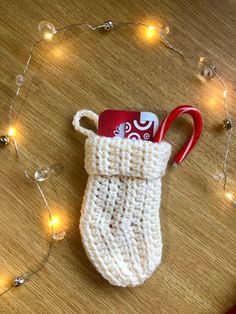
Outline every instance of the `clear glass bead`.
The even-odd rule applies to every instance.
[[[50,167],[44,166],[36,170],[35,174],[34,175],[35,179],[40,182],[48,180],[50,176],[58,176],[63,172],[64,168],[63,164],[59,163],[54,163],[56,164],[52,164]]]
[[[53,239],[57,241],[63,240],[65,236],[65,232],[66,231],[62,230],[58,232],[54,232],[53,235]]]
[[[225,174],[221,172],[218,172],[214,174],[213,177],[216,181],[219,181],[224,180],[225,176]]]
[[[211,60],[201,57],[198,64],[198,68],[200,73],[203,78],[209,80],[215,77],[216,68],[212,62],[211,61]]]
[[[40,33],[40,35],[43,39],[50,40],[52,37],[57,31],[54,25],[51,23],[47,21],[41,21],[38,25],[38,29]]]
[[[169,34],[169,30],[170,31],[168,26],[167,25],[163,25],[160,30],[161,34],[165,35]]]
[[[18,76],[17,74],[15,81],[18,86],[22,86],[24,83],[24,76],[19,74]]]
[[[34,176],[37,181],[42,182],[47,180],[50,176],[52,172],[50,168],[45,166],[44,166],[40,168],[35,172]]]

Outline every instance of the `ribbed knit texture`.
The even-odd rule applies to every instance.
[[[83,202],[80,224],[80,229],[83,243],[88,256],[95,267],[111,284],[124,287],[140,285],[152,274],[161,261],[162,245],[159,212],[161,193],[161,178],[164,174],[171,150],[170,144],[163,142],[159,144],[146,141],[135,141],[127,139],[102,137],[91,132],[86,134],[90,137],[86,140],[85,149],[85,167],[89,176]],[[80,112],[74,118],[75,129],[80,129],[78,116]]]

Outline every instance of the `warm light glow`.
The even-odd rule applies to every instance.
[[[200,57],[200,61],[199,59],[200,63],[203,63],[205,59],[204,57]]]
[[[10,278],[6,275],[1,273],[0,278],[0,284],[1,288],[4,287],[9,284]]]
[[[65,216],[64,210],[54,207],[56,208],[51,208],[51,213],[52,213],[51,217],[48,217],[48,214],[45,210],[43,217],[42,217],[45,222],[46,231],[51,233],[53,229],[53,232],[59,232],[63,230],[66,230],[66,222],[68,218]]]
[[[227,90],[224,90],[223,95],[224,98],[226,98],[227,94]]]
[[[150,25],[150,26],[147,27],[147,36],[148,38],[152,38],[156,33],[156,28],[155,27]]]
[[[8,131],[8,136],[10,137],[14,137],[16,135],[16,131],[14,127],[13,129],[12,126]]]
[[[53,35],[52,33],[46,32],[44,35],[44,39],[47,40],[51,40]]]
[[[234,198],[232,194],[233,193],[225,193],[226,198],[232,201],[234,200]]]
[[[58,225],[59,221],[59,217],[57,216],[53,216],[49,222],[50,226],[54,226]]]
[[[209,101],[209,105],[211,106],[215,106],[217,103],[215,98],[210,98]]]
[[[58,58],[62,58],[64,55],[63,50],[61,48],[55,47],[56,48],[52,50],[54,51],[52,51],[54,56]]]

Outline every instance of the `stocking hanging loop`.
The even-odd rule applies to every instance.
[[[88,110],[80,110],[82,111],[78,111],[75,115],[72,123],[76,130],[83,134],[84,135],[90,137],[95,135],[95,132],[91,130],[81,126],[81,118],[85,117],[88,118],[93,121],[97,129],[98,127],[98,115],[92,111]]]

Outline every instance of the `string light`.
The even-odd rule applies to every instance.
[[[0,145],[2,146],[6,146],[10,143],[10,139],[12,139],[14,142],[14,139],[13,138],[16,134],[15,128],[11,128],[13,127],[9,128],[7,135],[1,135],[0,138]],[[15,142],[14,143],[14,145],[16,145]]]
[[[16,129],[12,127],[10,128],[9,128],[8,132],[8,136],[11,137],[15,137],[16,135]]]
[[[156,34],[156,28],[153,26],[149,25],[147,28],[147,37],[150,38],[154,37]]]
[[[42,38],[43,39],[49,41],[52,39],[53,35],[54,35],[58,32],[57,31],[55,27],[51,22],[45,21],[41,21],[38,25],[38,29]]]
[[[224,194],[226,195],[225,196],[226,198],[234,203],[236,203],[236,199],[234,197],[232,193],[228,192]]]
[[[48,32],[45,32],[47,33],[43,33],[45,34],[43,35],[45,40],[51,40],[53,36],[53,34]]]
[[[233,196],[232,193],[225,193],[225,195],[229,200],[233,200]]]
[[[199,62],[202,63],[204,62],[205,58],[204,57],[200,57]]]
[[[12,122],[13,118],[12,115],[15,103],[19,96],[21,88],[24,84],[26,75],[31,62],[34,50],[40,43],[42,40],[51,41],[54,36],[63,31],[72,27],[79,27],[83,30],[89,30],[94,31],[98,30],[105,31],[109,31],[116,27],[127,27],[142,26],[146,27],[147,37],[150,38],[159,33],[161,41],[164,45],[177,53],[182,57],[185,57],[180,51],[171,45],[167,38],[170,30],[168,26],[164,24],[159,30],[154,26],[142,23],[126,22],[117,22],[107,21],[102,24],[95,26],[85,23],[76,23],[67,25],[57,30],[54,25],[47,21],[43,21],[38,24],[38,28],[41,38],[41,40],[37,40],[31,47],[29,56],[24,69],[23,73],[16,76],[16,82],[17,88],[9,110],[9,129],[7,135],[0,136],[0,145],[5,146],[9,144],[11,139],[15,147],[17,156],[24,153],[19,149],[15,139],[16,131],[12,126]],[[19,287],[45,267],[51,253],[53,240],[62,240],[65,235],[65,231],[60,229],[61,221],[58,215],[52,215],[52,212],[42,188],[41,183],[48,180],[51,175],[56,173],[57,167],[40,167],[32,177],[25,171],[26,176],[30,182],[36,185],[46,208],[48,213],[50,227],[52,232],[47,251],[41,265],[29,274],[24,276],[19,276],[14,279],[11,286],[1,293],[0,296],[4,294],[14,287]],[[227,172],[227,161],[231,137],[233,128],[231,119],[228,113],[226,101],[227,94],[227,90],[224,82],[217,72],[215,66],[209,62],[206,58],[201,57],[199,61],[199,68],[202,78],[206,79],[210,79],[216,76],[223,86],[224,90],[223,94],[225,114],[224,125],[225,130],[230,130],[226,150],[224,164],[224,171],[223,176],[219,176],[224,179],[224,191],[226,186]],[[224,195],[231,201],[236,202],[236,201],[231,193],[228,192]],[[54,230],[59,229],[59,232]]]
[[[215,65],[207,59],[203,57],[200,57],[198,65],[198,67],[200,71],[201,76],[205,79],[211,79],[215,76],[219,82],[223,87],[223,99],[224,113],[225,117],[224,117],[222,125],[225,130],[229,131],[226,146],[224,157],[223,166],[223,173],[219,173],[212,176],[217,180],[223,180],[223,191],[225,191],[227,187],[227,176],[228,176],[227,172],[228,158],[230,147],[233,129],[233,123],[228,111],[227,100],[227,93],[228,93],[225,82],[224,81],[221,76],[217,73]],[[232,193],[228,192],[225,195],[227,199],[232,200],[234,199]],[[233,202],[236,203],[236,201]]]
[[[49,222],[50,226],[56,227],[59,223],[60,221],[59,222],[59,217],[57,216],[53,216],[53,218],[52,216],[50,220],[49,218]]]

